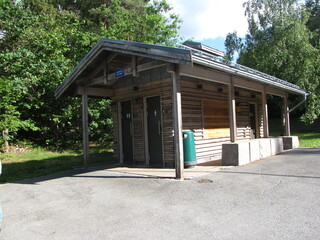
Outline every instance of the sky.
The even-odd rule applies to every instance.
[[[173,8],[173,12],[177,13],[183,21],[179,34],[186,39],[193,39],[193,41],[197,41],[222,51],[225,51],[224,44],[226,35],[230,32],[237,31],[238,37],[244,37],[247,31],[248,27],[246,19],[244,15],[244,9],[242,6],[244,0],[166,0]]]

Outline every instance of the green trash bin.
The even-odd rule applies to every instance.
[[[183,139],[184,157],[184,165],[186,168],[195,166],[196,164],[196,153],[195,148],[194,133],[191,131],[183,131]]]

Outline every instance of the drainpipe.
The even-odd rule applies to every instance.
[[[304,99],[299,103],[295,106],[289,110],[289,114],[290,113],[300,106],[301,105],[308,99],[306,98],[310,95],[309,91],[308,93],[304,94]]]

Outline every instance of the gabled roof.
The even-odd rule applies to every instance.
[[[111,67],[111,72],[115,72],[117,68],[123,67],[125,65],[130,65],[132,60],[124,55],[131,55],[140,57],[144,57],[149,59],[158,60],[170,63],[192,65],[192,60],[191,55],[189,50],[178,48],[168,47],[150,44],[127,41],[107,39],[100,39],[98,42],[88,53],[55,91],[55,97],[58,98],[78,79],[78,80],[82,77],[86,77],[95,68],[106,58],[108,54],[113,53],[119,53],[118,62],[114,61]],[[122,66],[118,66],[119,62],[121,60]]]
[[[94,72],[102,71],[101,64],[105,64],[104,61],[108,61],[108,71],[113,75],[118,68],[132,67],[132,56],[142,57],[146,59],[155,60],[167,63],[172,63],[186,65],[198,64],[207,67],[250,79],[254,81],[273,86],[290,92],[307,96],[309,93],[298,86],[283,80],[244,66],[231,62],[225,60],[221,52],[212,48],[203,45],[199,43],[187,42],[178,48],[161,46],[157,45],[127,41],[105,39],[101,39],[88,53],[55,91],[56,99],[62,95],[68,95],[68,91],[75,85],[80,83]],[[100,65],[100,68],[96,67]]]

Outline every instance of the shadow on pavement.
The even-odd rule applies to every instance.
[[[165,177],[155,177],[147,175],[130,175],[122,173],[119,172],[119,175],[99,176],[95,176],[81,175],[81,174],[99,171],[103,170],[107,170],[112,168],[124,166],[123,164],[115,163],[117,164],[100,165],[96,165],[85,168],[84,167],[66,171],[62,172],[34,178],[27,179],[15,182],[12,182],[12,184],[36,184],[42,182],[60,178],[70,177],[83,178],[102,178],[109,179],[116,178],[131,179],[129,178],[136,179],[173,179],[175,178]],[[126,167],[130,168],[131,167],[137,167],[135,166],[126,166]]]
[[[320,179],[320,176],[313,176],[295,175],[290,175],[280,174],[264,173],[246,172],[227,171],[226,171],[220,171],[217,173],[230,174],[237,174],[254,175],[267,176],[280,177],[297,178],[303,178],[316,179]]]

